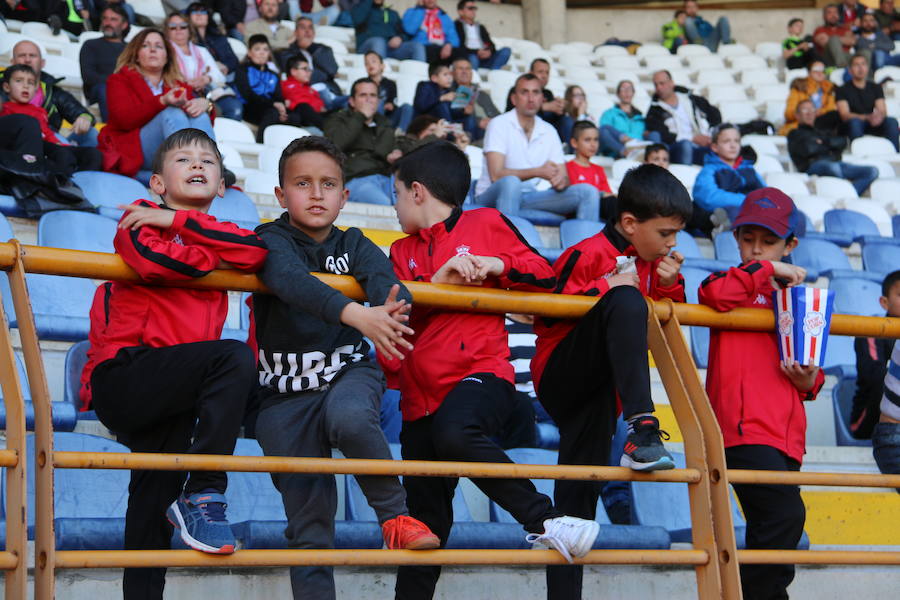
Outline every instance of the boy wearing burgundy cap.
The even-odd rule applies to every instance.
[[[814,400],[824,381],[824,374],[818,367],[795,364],[787,367],[780,363],[777,334],[773,332],[710,329],[707,393],[722,430],[728,469],[799,471],[805,449],[806,417],[802,401]],[[776,188],[762,188],[747,194],[733,226],[741,257],[740,266],[711,274],[700,286],[698,301],[721,312],[740,307],[772,309],[772,292],[778,288],[802,284],[806,275],[805,269],[783,261],[799,243],[795,233],[800,220],[792,199]],[[796,549],[803,532],[805,510],[798,485],[733,485],[747,521],[746,549]],[[786,588],[794,578],[794,565],[740,565],[744,598],[787,598]]]

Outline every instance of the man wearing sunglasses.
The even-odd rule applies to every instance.
[[[484,25],[476,21],[478,7],[473,0],[459,0],[457,7],[459,17],[454,23],[461,44],[468,53],[468,58],[474,68],[501,69],[508,61],[511,54],[511,48],[497,49]]]

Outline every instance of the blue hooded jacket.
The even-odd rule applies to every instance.
[[[754,169],[752,161],[741,160],[736,167],[732,167],[726,163],[717,155],[711,152],[705,157],[705,164],[695,180],[692,193],[693,199],[696,204],[708,211],[712,211],[717,208],[740,207],[747,193],[766,186],[764,180]]]
[[[426,13],[426,9],[422,6],[414,6],[405,11],[402,21],[404,30],[411,39],[424,45],[429,45],[427,34],[422,28]],[[460,41],[454,24],[451,18],[442,10],[438,8],[440,21],[445,37],[445,41],[455,48],[460,46]]]

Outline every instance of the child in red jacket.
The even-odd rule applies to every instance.
[[[802,401],[815,399],[824,381],[824,374],[816,366],[784,365],[779,360],[777,335],[773,332],[711,329],[707,391],[722,431],[728,468],[798,471],[805,451],[806,417]],[[733,225],[741,256],[741,265],[709,276],[700,286],[699,301],[721,312],[743,307],[772,309],[772,292],[778,287],[798,285],[805,280],[806,270],[783,261],[798,244],[794,232],[798,222],[798,212],[790,198],[776,188],[762,188],[748,194]],[[747,521],[746,544],[747,549],[796,549],[803,531],[805,510],[798,485],[733,485]],[[794,578],[794,565],[741,565],[741,577],[745,599],[787,598],[786,588]]]
[[[206,214],[215,195],[224,195],[221,157],[214,142],[199,129],[184,129],[172,135],[158,148],[150,188],[164,200],[160,205],[141,199],[126,207],[114,240],[116,251],[139,275],[143,283],[107,282],[98,288],[91,311],[90,349],[82,377],[81,396],[85,409],[94,408],[100,421],[134,452],[232,454],[247,401],[257,379],[255,356],[243,342],[220,339],[228,307],[226,291],[179,288],[160,285],[199,278],[218,268],[234,268],[251,273],[262,267],[268,250],[256,234]],[[124,549],[169,549],[173,523],[188,546],[204,552],[226,554],[234,551],[235,541],[225,515],[226,473],[211,471],[190,472],[186,484],[184,472],[132,471],[125,527]],[[162,598],[165,568],[125,569],[123,585],[125,598]]]
[[[299,124],[306,126],[313,126],[322,131],[324,125],[322,114],[324,107],[324,102],[317,91],[311,87],[310,83],[312,74],[312,68],[302,53],[289,59],[286,70],[288,76],[280,84],[286,107],[290,113],[296,114]]]
[[[514,369],[507,359],[509,350],[503,315],[424,307],[414,304],[410,316],[412,350],[401,362],[383,363],[390,377],[389,387],[400,387],[403,428],[400,435],[404,460],[444,460],[504,463],[512,462],[494,441],[515,405]],[[461,211],[471,179],[467,156],[451,143],[439,141],[416,148],[395,164],[396,208],[401,227],[408,236],[391,245],[391,260],[399,279],[546,292],[556,284],[550,264],[527,244],[513,225],[494,208]],[[588,553],[600,529],[596,522],[564,516],[528,479],[472,479],[484,493],[509,512],[531,533],[525,539],[554,547],[568,559]],[[457,478],[404,477],[410,515],[426,523],[445,546],[453,523],[452,504]],[[399,567],[395,595],[400,600],[432,598],[441,567]]]

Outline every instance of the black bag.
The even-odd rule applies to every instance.
[[[96,213],[97,209],[87,201],[81,189],[65,174],[54,170],[47,160],[29,155],[21,155],[5,150],[0,150],[0,193],[11,195],[29,218],[39,218],[42,214],[56,210],[76,210]]]

